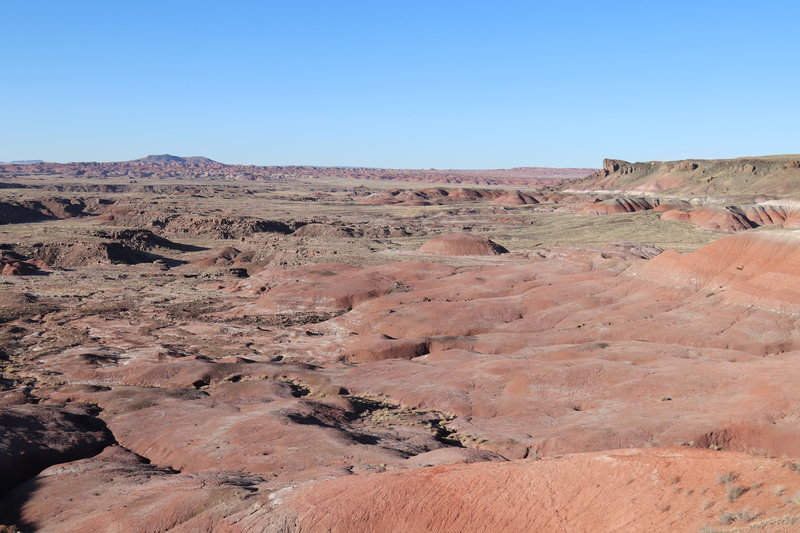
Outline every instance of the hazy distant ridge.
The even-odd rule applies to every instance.
[[[0,164],[0,177],[34,174],[73,177],[183,178],[241,180],[266,180],[278,178],[347,178],[373,180],[394,180],[433,183],[461,183],[473,185],[517,185],[535,187],[552,185],[562,181],[582,178],[597,170],[582,168],[520,167],[508,169],[466,170],[450,169],[393,169],[354,167],[327,167],[302,165],[290,166],[268,166],[224,164],[202,156],[185,157],[168,154],[159,154],[123,162],[102,162],[38,163],[30,165],[14,164]]]

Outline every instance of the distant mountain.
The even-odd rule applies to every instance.
[[[13,160],[15,161],[5,162],[0,162],[0,164],[16,164],[20,165],[33,164],[44,163],[44,161],[42,160]]]
[[[200,156],[183,157],[167,154],[162,154],[160,155],[149,155],[139,159],[133,160],[133,162],[150,164],[155,163],[171,163],[194,164],[215,164],[217,162],[209,158]]]

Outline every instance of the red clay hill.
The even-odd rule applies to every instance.
[[[452,256],[484,256],[499,255],[505,253],[509,253],[507,249],[484,236],[463,232],[447,234],[431,239],[420,247],[419,251],[425,253],[433,255]]]

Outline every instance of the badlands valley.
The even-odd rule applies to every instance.
[[[800,156],[637,163],[606,159],[601,169],[413,170],[225,165],[209,160],[164,155],[122,163],[0,164],[0,531],[353,532],[636,532],[799,531],[800,507]]]

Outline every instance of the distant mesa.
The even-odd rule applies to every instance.
[[[150,155],[132,161],[134,162],[150,164],[157,163],[170,163],[193,164],[213,164],[217,162],[209,158],[201,156],[182,157],[169,154],[162,154],[158,155]]]
[[[36,164],[43,163],[46,161],[42,160],[13,160],[9,162],[4,162],[0,161],[0,164],[10,164],[23,165]]]
[[[765,194],[784,195],[796,192],[800,174],[800,155],[776,155],[730,159],[696,159],[673,161],[655,161],[631,163],[623,160],[605,159],[602,168],[586,178],[569,183],[566,187],[571,190],[587,190],[622,191],[639,194],[722,195],[728,196]]]
[[[420,247],[418,251],[433,255],[448,256],[493,256],[508,253],[507,249],[484,236],[463,232],[447,234],[431,239]]]

